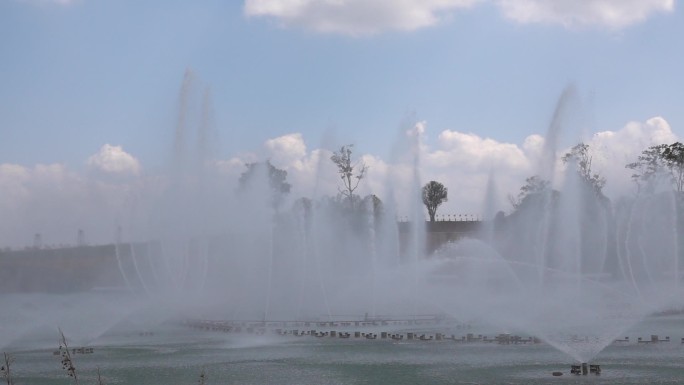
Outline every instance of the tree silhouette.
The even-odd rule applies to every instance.
[[[525,202],[526,198],[542,193],[549,190],[550,186],[550,181],[544,179],[538,176],[539,175],[535,175],[530,177],[526,178],[525,183],[520,189],[518,196],[516,197],[509,195],[508,198],[514,209],[518,209]]]
[[[650,193],[654,192],[659,181],[665,177],[671,181],[674,190],[680,193],[684,190],[684,143],[676,142],[669,145],[661,144],[650,146],[641,153],[635,162],[627,164],[625,167],[634,171],[632,178],[637,185],[638,193],[645,192]]]
[[[270,163],[270,160],[263,163],[259,162],[250,163],[246,164],[247,170],[241,174],[239,181],[241,191],[248,189],[250,183],[256,175],[263,172],[268,178],[268,186],[270,189],[270,193],[273,207],[277,209],[286,194],[290,192],[291,186],[286,180],[287,178],[287,171],[277,168]]]
[[[675,142],[675,143],[668,145],[664,150],[662,154],[667,168],[670,172],[671,179],[675,191],[682,193],[684,186],[684,145],[679,142]]]
[[[428,211],[431,223],[435,221],[435,216],[437,209],[440,205],[448,200],[448,189],[442,184],[438,182],[434,181],[430,181],[423,187],[422,192],[422,199]]]
[[[348,201],[350,209],[354,210],[354,205],[355,191],[369,168],[363,162],[359,161],[353,164],[351,156],[353,144],[348,145],[343,145],[339,151],[333,153],[330,159],[337,167],[341,178],[343,182],[343,188],[338,188],[339,193]]]
[[[562,161],[566,164],[574,161],[577,167],[577,172],[581,179],[592,187],[597,196],[602,194],[602,189],[606,183],[606,179],[597,173],[592,173],[592,157],[589,151],[589,145],[582,143],[576,145],[567,153],[562,157]]]

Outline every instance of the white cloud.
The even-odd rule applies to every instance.
[[[108,174],[127,175],[140,175],[141,167],[137,159],[123,150],[121,146],[113,146],[109,144],[104,144],[97,153],[93,155],[87,160],[87,164],[90,169]]]
[[[244,155],[231,158],[227,160],[219,160],[215,162],[214,166],[221,175],[226,176],[232,176],[239,175],[246,170],[246,164],[251,163],[257,160],[256,156],[252,154],[244,154]]]
[[[38,165],[27,167],[11,164],[1,164],[0,169],[0,188],[4,189],[0,197],[0,246],[22,243],[28,244],[34,233],[43,233],[45,243],[56,243],[58,239],[75,240],[79,220],[86,217],[93,201],[84,188],[83,180],[75,173],[68,170],[66,166],[61,164]],[[97,216],[99,211],[94,210],[93,214]]]
[[[269,157],[273,165],[281,168],[295,166],[306,155],[306,146],[300,133],[294,133],[267,140],[265,146],[269,154]]]
[[[323,33],[338,33],[356,36],[373,34],[389,30],[411,31],[437,24],[455,10],[470,7],[481,0],[246,0],[244,8],[245,15],[252,17],[271,17],[277,19],[283,26],[297,26]]]
[[[429,156],[436,164],[449,165],[457,165],[473,169],[477,169],[481,167],[496,168],[501,166],[519,168],[528,166],[528,162],[523,152],[517,145],[508,143],[502,143],[489,138],[482,138],[474,134],[470,134],[462,133],[457,131],[445,130],[438,137],[439,143],[442,149],[434,152]]]
[[[30,177],[30,173],[29,170],[22,166],[13,164],[0,164],[0,191],[2,191],[0,202],[0,208],[10,209],[16,204],[23,201],[28,195],[28,190],[26,184]]]
[[[534,23],[559,24],[569,28],[601,26],[616,30],[642,22],[656,13],[673,12],[676,0],[245,0],[244,14],[249,17],[266,17],[274,19],[281,25],[287,27],[298,27],[324,33],[335,33],[354,36],[370,35],[387,31],[411,31],[435,25],[449,18],[454,12],[488,2],[494,2],[505,18],[524,24]]]
[[[72,5],[80,1],[81,0],[19,0],[20,2],[33,4],[36,5],[52,5],[67,6]]]
[[[526,178],[539,173],[541,166],[541,155],[545,140],[541,135],[530,135],[521,144],[507,143],[469,133],[465,133],[454,130],[444,130],[438,136],[434,148],[421,144],[419,172],[422,183],[432,180],[439,181],[449,188],[450,199],[439,211],[445,214],[476,214],[482,212],[485,190],[490,173],[494,173],[497,187],[498,210],[510,211],[507,195],[516,195]],[[642,150],[653,144],[674,142],[676,138],[666,121],[659,117],[643,122],[630,122],[620,130],[598,132],[587,142],[590,146],[594,156],[594,169],[607,177],[606,193],[612,198],[631,193],[632,185],[624,165],[634,160]],[[302,196],[314,198],[337,193],[339,181],[335,167],[329,160],[331,152],[319,149],[308,150],[301,134],[290,134],[266,141],[266,158],[271,158],[275,165],[286,170],[292,187],[290,198],[295,199]],[[361,159],[369,168],[366,179],[360,184],[358,194],[364,196],[373,192],[384,200],[388,199],[398,203],[398,215],[408,215],[410,209],[409,198],[413,189],[414,172],[411,146],[406,146],[404,156],[395,162],[389,162],[373,154],[353,154],[355,159]],[[427,123],[422,121],[406,132],[405,141],[413,141],[417,135],[422,139],[428,136]],[[223,166],[242,169],[245,160],[236,158],[226,162]],[[558,161],[557,172],[561,172],[564,166]],[[253,154],[249,154],[251,161],[256,161]],[[559,150],[559,156],[568,150]]]
[[[603,26],[611,29],[620,29],[643,21],[653,14],[660,12],[673,12],[675,4],[675,0],[498,0],[498,6],[505,17],[523,24],[531,23],[558,24],[569,27]]]
[[[45,243],[74,243],[77,229],[83,228],[91,242],[111,242],[117,222],[147,224],[146,216],[164,194],[166,184],[164,175],[111,179],[92,173],[81,175],[60,164],[37,165],[29,167],[13,164],[0,164],[0,246],[30,244],[34,233],[41,232]],[[376,194],[388,204],[393,201],[398,205],[396,214],[402,216],[410,214],[410,197],[416,189],[415,177],[417,170],[422,183],[433,180],[443,183],[449,190],[449,201],[440,208],[440,214],[481,214],[488,177],[493,171],[496,180],[499,206],[495,209],[507,211],[512,207],[505,201],[508,194],[516,195],[525,178],[538,173],[544,137],[531,134],[520,146],[453,130],[444,130],[438,135],[435,147],[420,146],[419,169],[414,171],[414,158],[408,146],[405,155],[392,163],[373,154],[354,153],[353,158],[362,160],[369,168],[367,176],[359,186],[358,195]],[[262,159],[251,153],[245,153],[228,160],[215,162],[216,172],[202,193],[201,206],[211,207],[216,213],[216,221],[219,226],[231,207],[239,209],[230,199],[246,163],[269,159],[288,172],[288,182],[292,184],[290,201],[301,197],[317,198],[336,195],[340,181],[336,168],[330,160],[331,152],[323,149],[308,149],[301,134],[295,133],[268,140],[265,144],[266,154]],[[607,178],[605,192],[612,199],[635,192],[629,173],[623,166],[634,160],[644,149],[654,144],[671,143],[678,140],[665,118],[655,117],[644,122],[629,122],[619,130],[598,132],[585,142],[591,146],[594,170]],[[113,146],[104,146],[88,163],[97,170],[104,172],[130,172],[141,169],[134,157]],[[417,127],[422,136],[428,136],[427,124],[423,121]],[[196,210],[199,200],[192,198],[190,210]],[[169,208],[162,204],[164,212]]]
[[[626,164],[636,161],[641,152],[650,146],[660,144],[669,144],[678,140],[667,121],[661,117],[655,117],[643,122],[630,122],[618,131],[605,131],[596,133],[587,143],[593,151],[592,167],[607,179],[605,192],[610,198],[629,194],[636,190],[630,178],[632,171],[625,168]]]
[[[485,190],[490,173],[493,173],[501,196],[497,197],[498,203],[496,210],[508,210],[509,208],[505,202],[507,194],[516,192],[526,177],[535,173],[534,166],[544,140],[536,134],[527,138],[522,148],[516,144],[500,142],[490,138],[483,138],[478,135],[451,130],[445,130],[438,135],[438,149],[429,150],[424,154],[423,181],[435,180],[444,184],[449,190],[449,200],[440,211],[444,214],[473,214],[482,212],[484,203]]]

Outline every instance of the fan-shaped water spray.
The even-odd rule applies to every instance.
[[[554,187],[529,195],[511,215],[495,214],[494,175],[490,179],[485,197],[485,225],[467,239],[445,245],[433,255],[426,255],[426,230],[420,198],[420,131],[406,137],[405,154],[392,166],[405,172],[403,180],[387,178],[389,196],[367,198],[363,204],[348,205],[341,199],[317,197],[299,200],[290,210],[274,194],[268,167],[256,167],[239,189],[226,189],[214,172],[206,141],[210,132],[206,95],[200,119],[193,120],[189,109],[193,78],[187,75],[182,88],[172,170],[149,189],[154,203],[144,216],[148,225],[142,235],[125,226],[114,245],[116,266],[122,277],[132,310],[108,317],[107,323],[92,317],[98,328],[87,329],[90,340],[127,318],[159,319],[169,317],[198,317],[239,321],[332,320],[343,318],[399,318],[419,314],[446,314],[461,320],[481,320],[504,330],[523,331],[540,338],[582,363],[591,359],[615,339],[650,313],[673,305],[680,291],[679,202],[671,193],[639,198],[615,208],[582,179],[572,161],[562,172],[556,165],[558,139],[565,126],[575,91],[564,91],[549,130],[538,173]],[[51,307],[57,321],[75,323],[68,311],[87,316],[80,306],[101,306],[96,302],[84,301],[71,310]],[[408,208],[411,223],[396,223],[399,206]],[[201,122],[193,132],[193,121]]]

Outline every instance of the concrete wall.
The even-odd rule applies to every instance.
[[[97,287],[119,287],[124,285],[117,262],[114,245],[102,245],[100,246],[91,246],[71,247],[55,249],[30,249],[15,251],[0,251],[0,292],[4,293],[13,292],[67,292],[87,290]]]
[[[0,251],[0,293],[21,292],[64,292],[85,291],[100,287],[127,287],[121,272],[125,271],[133,290],[140,289],[140,283],[134,279],[136,269],[144,269],[146,265],[142,263],[136,268],[131,266],[130,249],[132,245],[126,244],[119,245],[121,261],[117,260],[115,244],[108,245],[72,247],[53,249],[43,248],[14,251]],[[419,224],[425,227],[425,244],[424,255],[429,255],[446,243],[466,237],[474,237],[481,222],[451,221],[442,222],[423,222]],[[400,253],[406,253],[411,241],[411,223],[407,222],[398,223]],[[138,247],[138,254],[147,249],[146,247]],[[150,257],[143,260],[149,262]]]
[[[439,221],[435,222],[424,222],[419,224],[425,226],[425,248],[424,253],[428,256],[433,253],[446,243],[453,242],[466,237],[476,237],[481,225],[481,221]],[[399,222],[400,246],[403,254],[409,246],[411,239],[410,235],[412,231],[412,222]]]

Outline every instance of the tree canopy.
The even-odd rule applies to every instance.
[[[606,179],[598,174],[592,172],[592,157],[589,150],[589,145],[581,142],[576,145],[567,153],[562,157],[562,161],[566,164],[574,161],[577,167],[577,172],[581,179],[593,188],[594,192],[598,195],[602,195],[602,189],[605,185]]]
[[[248,188],[249,184],[255,176],[261,173],[268,178],[268,186],[270,189],[270,194],[272,199],[272,203],[275,208],[279,206],[284,196],[290,192],[291,186],[287,181],[287,171],[279,169],[272,165],[270,161],[264,162],[246,163],[247,170],[242,173],[239,179],[240,189],[244,190]]]
[[[512,195],[509,195],[509,200],[514,208],[515,209],[519,208],[522,205],[526,198],[548,191],[550,187],[551,182],[542,178],[536,175],[530,177],[526,178],[525,183],[520,189],[520,191],[517,197],[513,197]]]
[[[632,178],[636,184],[638,189],[638,193],[644,192],[651,193],[655,191],[660,180],[665,179],[671,182],[673,189],[680,193],[684,190],[684,143],[676,142],[669,145],[665,144],[654,145],[647,148],[638,156],[637,161],[626,165],[625,167],[634,171]]]
[[[435,216],[437,209],[440,205],[448,200],[448,190],[443,184],[436,181],[430,181],[423,187],[422,192],[422,200],[428,211],[431,223],[435,221]]]

